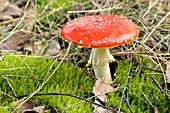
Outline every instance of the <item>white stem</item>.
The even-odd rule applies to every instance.
[[[109,66],[109,62],[115,61],[114,57],[111,55],[108,48],[93,48],[92,51],[92,63],[96,78],[106,82],[112,82],[111,74]]]

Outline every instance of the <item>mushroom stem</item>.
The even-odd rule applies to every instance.
[[[105,82],[112,82],[111,74],[110,70],[109,63],[115,61],[114,57],[113,57],[109,51],[109,49],[107,48],[93,48],[92,51],[92,63],[94,71],[96,78],[101,80]]]

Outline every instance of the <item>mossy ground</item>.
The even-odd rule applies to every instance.
[[[0,81],[1,85],[0,90],[1,90],[0,97],[0,102],[1,106],[4,106],[9,107],[9,111],[13,109],[10,105],[11,104],[16,101],[15,96],[23,94],[29,94],[34,92],[37,88],[41,86],[42,82],[42,81],[39,80],[44,80],[48,71],[51,72],[46,76],[48,76],[53,72],[55,68],[58,64],[58,62],[55,63],[51,70],[49,70],[49,69],[52,64],[54,60],[49,58],[44,58],[24,57],[7,56],[1,60],[0,63],[0,72],[1,76]],[[91,93],[89,92],[92,90],[93,82],[89,80],[88,79],[85,75],[83,70],[74,66],[71,64],[66,63],[62,63],[55,73],[39,93],[48,93],[52,92],[65,93],[70,94],[70,93],[86,98],[90,97]],[[78,99],[72,97],[60,96],[40,96],[38,97],[32,97],[31,100],[37,100],[37,105],[47,105],[49,109],[49,110],[54,112],[54,108],[55,108],[60,112],[65,109],[68,109],[65,111],[70,112],[90,112],[92,109],[90,103],[84,102]],[[28,77],[34,77],[32,78],[26,78]]]
[[[138,62],[136,62],[130,63],[130,60],[126,60],[124,61],[119,63],[119,65],[117,71],[117,76],[115,80],[115,84],[119,84],[120,90],[116,91],[109,95],[109,100],[108,105],[114,107],[118,108],[119,106],[122,95],[125,85],[127,77],[128,75],[128,81],[126,85],[126,92],[125,90],[123,101],[121,106],[121,110],[127,113],[131,113],[131,112],[125,100],[126,98],[133,111],[135,113],[140,113],[142,112],[147,113],[151,113],[155,112],[156,108],[160,113],[164,113],[168,112],[168,106],[169,100],[168,99],[160,90],[155,84],[151,78],[152,77],[154,77],[160,84],[164,84],[164,77],[162,73],[157,72],[143,68],[138,73],[134,74],[136,72],[135,71],[139,65]],[[152,63],[151,61],[146,58],[141,57],[140,59],[142,59],[140,65],[153,68]],[[160,70],[159,67],[158,70]],[[130,74],[129,72],[130,69]]]
[[[34,20],[34,31],[28,31],[37,35],[37,36],[42,35],[39,39],[38,36],[34,41],[40,41],[45,40],[45,44],[53,37],[57,37],[57,41],[61,42],[60,44],[62,51],[57,57],[59,61],[55,62],[53,67],[54,59],[45,57],[41,53],[39,57],[35,52],[30,55],[25,55],[28,53],[22,50],[16,55],[4,55],[2,50],[0,53],[0,113],[9,113],[17,107],[13,103],[18,100],[14,97],[21,94],[29,94],[34,92],[37,88],[41,86],[43,81],[53,73],[59,63],[59,62],[63,57],[68,46],[60,37],[60,30],[65,23],[71,19],[81,16],[95,14],[113,14],[124,16],[130,19],[139,27],[140,35],[137,40],[137,41],[132,44],[121,46],[118,52],[112,52],[118,48],[114,48],[111,52],[118,56],[118,68],[116,71],[116,76],[114,79],[114,86],[118,86],[119,90],[112,92],[109,96],[107,105],[115,110],[121,107],[121,111],[127,113],[131,112],[124,98],[120,107],[120,101],[124,91],[124,96],[128,101],[134,113],[152,113],[157,111],[160,113],[168,113],[169,101],[152,80],[151,76],[155,78],[162,87],[168,93],[169,89],[166,87],[164,79],[165,73],[159,73],[165,69],[167,60],[168,60],[170,55],[169,51],[170,49],[168,36],[170,32],[169,29],[170,22],[166,16],[169,11],[169,2],[166,0],[162,1],[154,0],[124,0],[126,1],[119,0],[109,1],[92,0],[88,1],[84,0],[35,0],[35,7],[36,13],[32,18]],[[95,83],[86,75],[88,75],[85,70],[85,65],[88,59],[89,51],[91,49],[79,48],[74,45],[66,59],[67,62],[62,62],[62,63],[47,83],[42,88],[38,93],[48,93],[52,92],[65,93],[71,93],[86,98],[92,97],[92,90]],[[37,100],[36,106],[43,105],[47,105],[47,109],[52,113],[56,112],[55,108],[60,112],[66,109],[66,112],[71,113],[91,113],[93,109],[91,103],[86,102],[72,97],[60,96],[44,96],[32,97],[28,100]],[[16,20],[12,20],[10,21],[5,21],[5,25],[3,21],[0,21],[0,25],[2,25],[6,28],[10,27],[11,22]],[[68,10],[75,11],[87,11],[91,10],[91,12],[75,13],[67,13]],[[21,22],[19,27],[14,31],[16,32],[29,24],[25,25]],[[9,32],[5,33],[7,34],[0,35],[0,41],[11,33]],[[151,69],[159,70],[160,72],[149,70],[140,66],[144,66]],[[133,54],[132,61],[128,60],[130,53]],[[21,51],[25,56],[18,56]],[[127,84],[125,85],[127,77],[129,75]],[[11,0],[11,3],[15,2],[18,0]],[[109,9],[104,11],[98,9]],[[123,90],[126,85],[126,91]],[[82,62],[83,66],[79,67]],[[96,13],[95,10],[99,10]],[[22,20],[22,17],[18,18]],[[160,69],[161,66],[163,70]]]
[[[0,107],[1,105],[0,111],[7,113],[11,111],[15,108],[14,102],[18,100],[14,97],[23,94],[28,94],[32,93],[42,84],[42,80],[44,80],[46,76],[50,76],[50,75],[58,65],[58,62],[55,63],[50,70],[50,68],[54,60],[50,58],[37,58],[29,56],[25,57],[17,56],[5,56],[0,62],[0,72],[1,76],[0,81],[1,85],[0,89],[1,93],[0,100]],[[115,83],[113,84],[119,84],[119,90],[109,94],[108,105],[113,108],[118,109],[122,95],[128,73],[129,68],[131,64],[130,75],[129,73],[128,82],[126,85],[126,93],[123,95],[126,99],[128,95],[128,100],[130,105],[135,113],[140,112],[144,112],[149,113],[154,112],[155,107],[162,113],[166,113],[168,110],[168,101],[165,95],[161,93],[161,92],[151,79],[151,75],[159,82],[163,81],[163,75],[159,73],[150,74],[154,72],[146,69],[142,69],[140,73],[133,75],[137,66],[137,63],[130,63],[128,59],[124,61],[120,61],[116,72]],[[89,79],[85,73],[85,71],[71,64],[63,62],[59,67],[51,78],[45,85],[39,93],[48,93],[52,92],[65,93],[70,94],[70,93],[86,98],[90,98],[93,94],[91,93],[94,83],[94,82]],[[71,97],[63,96],[58,96],[54,95],[52,96],[43,96],[33,97],[29,100],[37,100],[37,105],[47,105],[50,112],[56,112],[55,109],[56,109],[60,112],[65,109],[67,109],[66,112],[71,113],[88,113],[92,112],[92,108],[91,103],[85,102],[79,99]],[[130,111],[124,99],[123,99],[121,107],[121,111],[128,113],[130,113]],[[151,62],[147,59],[142,60],[142,65],[150,66]],[[50,73],[47,75],[48,70]]]

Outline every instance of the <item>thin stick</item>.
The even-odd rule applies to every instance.
[[[152,71],[154,71],[160,73],[164,73],[161,71],[150,68],[146,67],[147,66],[143,66],[141,67]]]
[[[149,3],[148,9],[142,17],[143,20],[144,18],[149,12],[157,3],[159,0],[157,0],[152,2],[151,0]]]
[[[51,95],[56,95],[67,96],[72,97],[83,100],[87,102],[89,102],[95,105],[97,105],[109,110],[114,111],[112,112],[117,112],[117,110],[115,110],[106,106],[99,104],[85,98],[72,94],[67,94],[55,92],[51,92],[53,93],[42,93],[31,95],[34,96],[38,96]],[[21,98],[29,96],[31,94],[24,94],[22,95],[16,96],[17,99],[21,99]]]
[[[123,101],[124,94],[126,90],[126,85],[127,85],[130,72],[132,63],[132,55],[131,57],[130,64],[128,72],[126,79],[125,85],[123,90],[121,99],[120,100],[118,111],[117,113],[120,113],[120,109],[122,104],[122,99]]]
[[[24,78],[36,80],[43,82],[43,80],[41,79],[35,78],[32,76],[28,76],[16,75],[1,75],[0,73],[0,76],[5,77],[13,77]]]
[[[116,8],[117,7],[113,7],[111,8],[100,9],[94,10],[90,10],[76,11],[68,11],[67,14],[69,14],[72,13],[70,14],[77,13],[89,13],[94,12],[92,13],[98,12],[102,12],[111,10]]]
[[[132,113],[134,113],[128,101],[125,97],[123,97],[127,105],[131,112]]]
[[[163,93],[164,93],[166,97],[170,100],[170,96],[164,91],[160,85],[155,79],[156,78],[152,77],[151,78],[153,81],[158,87],[162,92]]]
[[[17,95],[14,89],[9,81],[10,79],[4,76],[2,77],[5,78],[7,80],[8,84],[9,85],[11,89],[15,96],[16,95]]]

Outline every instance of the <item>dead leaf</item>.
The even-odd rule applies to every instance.
[[[7,0],[0,0],[0,13],[4,11],[8,6],[9,5],[9,1]]]
[[[45,53],[46,56],[53,56],[57,55],[60,51],[61,47],[60,49],[60,45],[58,41],[54,40],[50,40],[46,48]]]
[[[17,100],[16,105],[19,106],[19,111],[20,109],[21,113],[24,113],[25,110],[32,109],[34,108],[36,101],[32,100],[32,101],[27,100],[29,101],[25,101],[24,99],[22,99],[18,101]],[[23,102],[24,102],[24,103],[23,104]],[[21,104],[22,104],[22,105],[21,106]]]
[[[29,5],[27,9],[26,10],[26,15],[23,21],[22,20],[23,28],[24,29],[29,31],[33,31],[34,25],[34,18],[36,11],[35,13],[34,2],[35,1],[31,0]],[[13,24],[13,26],[17,25],[20,21],[19,19],[18,21],[14,21]],[[22,5],[24,5],[23,3]]]
[[[22,31],[18,31],[20,32],[17,32],[10,36],[7,40],[7,41],[0,44],[0,49],[3,50],[17,50],[15,51],[23,49],[26,43],[32,39],[33,38],[33,34],[26,32]]]
[[[93,113],[111,113],[113,112],[108,112],[110,111],[102,107],[95,105],[93,105],[94,108]],[[95,103],[102,104],[97,100],[95,100]]]
[[[8,15],[15,17],[19,17],[22,16],[23,13],[21,9],[19,8],[17,8],[19,7],[11,4],[6,8],[8,9],[4,10],[3,14]]]
[[[57,55],[60,51],[60,46],[59,42],[54,39],[50,40],[44,50],[43,46],[43,42],[39,40],[40,41],[36,41],[38,42],[33,41],[23,49],[31,53],[33,53],[37,55],[42,55],[40,54],[44,53],[44,55],[49,56],[53,56]]]
[[[43,106],[38,106],[36,107],[35,107],[31,109],[27,109],[20,113],[46,113],[47,112],[45,108],[47,107]]]
[[[93,112],[94,113],[117,113],[115,112],[114,112],[103,107],[96,105],[93,104],[94,109]],[[101,102],[98,100],[96,98],[94,102],[98,104],[101,104]],[[107,106],[106,104],[105,106]],[[120,113],[122,113],[121,111]],[[102,104],[102,105],[103,105],[104,104]]]
[[[169,83],[170,83],[170,61],[167,62],[166,75],[165,74],[166,77],[166,82]]]
[[[30,53],[34,53],[34,42],[30,42],[27,46],[25,46],[24,50],[30,52]]]
[[[113,92],[114,89],[110,84],[100,80],[97,80],[93,88],[93,92],[95,95],[96,96],[103,102],[106,102],[107,98],[106,94],[112,92]]]
[[[27,0],[16,0],[14,4],[18,6],[19,7],[25,7],[25,4],[29,1]],[[32,1],[34,0],[30,0]]]
[[[30,100],[24,101],[26,100],[22,99],[18,101],[17,100],[16,105],[19,106],[20,113],[46,113],[47,112],[46,107],[47,106],[36,106],[35,108],[35,105],[36,101],[34,100],[28,101]]]
[[[28,43],[30,44],[23,49],[27,51],[28,51],[37,55],[40,55],[43,47],[43,45],[41,41],[36,41],[38,42],[34,42]]]
[[[38,107],[34,107],[34,110],[38,113],[45,113],[46,111],[46,106],[36,106]]]
[[[4,20],[13,19],[13,17],[9,15],[3,14],[3,11],[8,8],[9,4],[9,1],[7,0],[1,0],[0,3],[0,20]]]
[[[0,36],[4,35],[9,33],[9,29],[11,32],[10,28],[11,30],[11,26],[9,25],[5,25],[5,27],[0,25]]]
[[[12,20],[14,18],[12,16],[8,15],[6,15],[2,13],[1,15],[0,13],[0,20]]]
[[[22,16],[23,13],[21,9],[20,10],[17,6],[10,4],[8,4],[8,8],[7,6],[3,11],[4,12],[1,12],[0,16],[0,20],[10,20],[14,18],[12,17],[18,17]]]
[[[40,54],[43,47],[42,42],[40,41],[36,42],[35,43],[34,47],[34,51],[36,54]]]
[[[29,5],[27,9],[26,10],[26,15],[23,21],[22,20],[23,28],[24,29],[29,31],[33,31],[34,23],[34,19],[35,13],[34,4],[33,0],[31,0]],[[20,21],[19,19],[18,21],[14,21],[13,24],[13,26],[17,25]],[[21,3],[17,4],[18,5]],[[23,3],[22,5],[24,5]]]
[[[26,11],[27,15],[26,13],[26,17],[23,22],[25,24],[23,25],[27,25],[23,28],[26,30],[31,31],[33,30],[34,23],[34,19],[33,19],[35,15],[36,11],[35,13],[34,4],[32,0],[31,3],[29,7]]]

